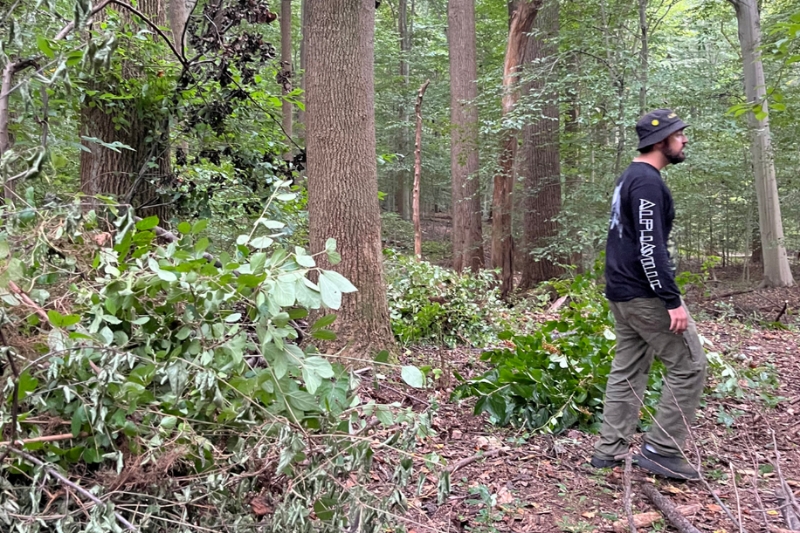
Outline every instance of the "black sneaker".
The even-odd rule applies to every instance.
[[[590,462],[591,466],[595,468],[611,468],[623,465],[623,461],[614,459],[605,459],[595,456],[593,456]]]
[[[640,467],[654,474],[660,475],[671,479],[682,480],[700,480],[700,473],[686,461],[683,457],[677,456],[665,456],[649,450],[645,444],[641,449],[641,454],[634,456],[634,462]]]

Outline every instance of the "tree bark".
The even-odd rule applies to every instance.
[[[646,13],[648,0],[639,0],[639,19],[641,35],[640,60],[640,80],[639,103],[639,116],[643,116],[646,112],[647,98],[648,73],[649,65],[649,30]]]
[[[397,130],[397,151],[401,158],[398,163],[395,178],[395,203],[397,211],[400,217],[406,220],[410,218],[410,202],[411,198],[405,160],[408,154],[409,134],[408,129],[409,113],[406,101],[403,97],[398,106],[398,119],[401,125]],[[411,35],[408,22],[408,0],[399,0],[398,13],[398,27],[400,50],[399,72],[402,82],[404,97],[408,92],[410,81],[410,73],[408,59],[411,47]]]
[[[448,39],[451,94],[451,163],[453,268],[458,271],[468,268],[475,272],[484,267],[482,213],[479,193],[478,114],[474,102],[478,96],[477,85],[476,35],[475,20],[475,0],[449,0],[448,5]]]
[[[293,74],[292,55],[292,0],[281,0],[280,30],[281,34],[281,70],[280,79],[284,98],[282,101],[282,127],[287,140],[287,145],[291,146],[293,122],[293,106],[285,97],[293,90],[292,83]],[[291,161],[293,157],[291,147],[283,155],[284,160]]]
[[[169,119],[161,115],[160,104],[156,104],[147,109],[140,109],[141,102],[133,100],[120,100],[113,108],[101,99],[86,95],[81,112],[81,142],[87,149],[81,152],[80,165],[81,192],[87,195],[91,204],[91,198],[97,195],[108,195],[116,197],[120,203],[131,203],[141,216],[157,215],[163,226],[168,223],[171,210],[159,191],[160,186],[171,177],[169,142]],[[167,23],[165,0],[144,0],[139,2],[138,9],[156,25],[164,27]],[[107,76],[102,79],[90,81],[89,86],[102,94],[106,92],[117,93],[122,89]],[[127,79],[141,78],[143,74],[142,67],[129,60],[125,60],[122,65],[122,76]],[[132,148],[118,148],[118,152],[88,139],[97,138],[107,143],[119,142]],[[121,14],[124,20],[133,21],[133,16],[124,9]]]
[[[524,179],[523,218],[523,257],[520,289],[524,290],[532,287],[537,283],[559,276],[564,272],[552,259],[544,258],[534,261],[531,254],[535,248],[544,246],[558,234],[558,225],[555,219],[561,211],[561,176],[559,136],[559,91],[547,88],[555,80],[545,72],[536,75],[527,88],[529,92],[540,94],[543,101],[541,117],[523,128],[523,154],[521,165]],[[526,54],[525,65],[535,65],[540,69],[546,69],[551,62],[555,60],[558,52],[559,12],[559,2],[550,0],[544,4],[534,24],[535,30],[529,39]]]
[[[421,158],[422,128],[422,116],[421,111],[424,94],[431,80],[427,80],[419,89],[415,107],[416,124],[415,147],[415,156],[412,211],[414,228],[414,251],[417,261],[420,261],[422,257],[421,242],[420,205]]]
[[[305,92],[306,88],[305,77],[305,73],[307,66],[306,52],[307,20],[307,0],[301,0],[301,29],[300,52],[300,72],[301,70],[300,86],[302,90],[302,98],[305,99]],[[298,111],[298,122],[305,132],[305,110],[301,108]]]
[[[514,246],[511,228],[512,193],[514,180],[513,170],[517,144],[517,132],[509,130],[503,133],[498,169],[494,177],[494,186],[492,206],[492,267],[500,270],[500,290],[502,299],[508,297],[513,287],[513,264]],[[509,35],[504,64],[502,110],[503,116],[507,116],[513,109],[518,99],[518,70],[523,61],[525,48],[531,27],[542,4],[542,0],[520,0],[515,5],[510,24]]]
[[[6,151],[10,149],[12,144],[9,132],[10,110],[10,99],[14,78],[16,74],[30,67],[37,67],[35,60],[30,59],[15,61],[9,61],[3,70],[0,85],[0,159]],[[6,180],[4,183],[4,196],[6,203],[19,197],[16,193],[16,180],[25,175],[24,173],[18,176],[6,176]]]
[[[184,47],[184,39],[185,29],[190,10],[186,0],[169,0],[169,21],[175,47],[181,54],[185,54]],[[189,4],[193,5],[194,1]]]
[[[307,0],[307,71],[306,75],[309,232],[312,252],[324,250],[327,238],[336,238],[342,258],[338,270],[358,288],[358,292],[346,296],[336,323],[340,339],[353,341],[351,348],[363,354],[374,349],[383,349],[393,344],[383,275],[377,178],[373,72],[375,0]],[[320,264],[327,268],[322,258]]]
[[[768,287],[785,287],[794,285],[785,247],[780,205],[771,141],[766,94],[766,84],[759,50],[761,43],[760,18],[758,10],[757,0],[729,0],[734,7],[737,17],[739,38],[742,52],[746,99],[750,104],[758,106],[760,110],[759,117],[751,111],[747,113],[751,139],[751,146],[758,208],[764,276],[762,285]]]

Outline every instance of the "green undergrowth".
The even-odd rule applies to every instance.
[[[594,271],[554,284],[560,295],[569,297],[569,305],[564,308],[557,319],[546,321],[535,333],[523,335],[507,331],[500,335],[505,345],[484,352],[480,358],[490,366],[486,372],[469,380],[457,374],[460,384],[453,393],[453,400],[476,397],[475,414],[487,413],[493,423],[500,425],[510,424],[535,431],[558,433],[572,427],[593,431],[598,430],[602,417],[603,397],[614,354],[615,340],[613,317],[599,283],[602,268],[597,264]],[[715,398],[736,398],[763,401],[767,406],[776,404],[771,393],[778,385],[773,367],[767,366],[750,367],[736,364],[714,351],[708,351],[710,379],[706,394]],[[643,429],[649,425],[661,394],[663,366],[655,360],[644,399]],[[730,426],[734,420],[729,412],[721,412],[718,420]]]
[[[412,343],[443,344],[447,346],[466,345],[482,347],[496,342],[500,333],[509,327],[511,320],[509,310],[500,299],[496,279],[492,271],[486,270],[475,273],[468,272],[461,273],[423,261],[417,261],[414,257],[387,251],[385,261],[387,276],[388,297],[393,331],[398,341],[405,344]]]
[[[415,474],[415,445],[431,433],[429,413],[362,400],[357,393],[359,376],[314,348],[312,339],[332,340],[330,309],[338,308],[343,294],[356,290],[341,274],[317,267],[315,257],[299,247],[289,250],[279,246],[283,222],[260,218],[250,231],[238,237],[235,254],[219,254],[217,264],[204,255],[210,247],[203,222],[178,224],[176,243],[156,239],[157,218],[138,220],[109,204],[108,218],[85,212],[78,204],[3,212],[0,247],[3,348],[3,398],[0,408],[1,440],[15,440],[16,445],[0,444],[0,530],[18,533],[100,531],[122,531],[118,514],[142,532],[215,531],[336,532],[345,530],[380,531],[397,525],[406,505],[402,489]],[[321,316],[305,331],[311,340],[300,346],[294,320],[305,317],[311,309]],[[56,471],[101,499],[102,506],[56,480]],[[381,457],[380,475],[389,475],[380,489],[371,491],[376,453]],[[293,194],[278,188],[270,202],[291,201]],[[322,253],[334,264],[339,260],[333,240]],[[31,298],[28,302],[13,287],[18,286]]]

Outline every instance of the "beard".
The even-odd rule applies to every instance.
[[[661,151],[670,164],[677,164],[682,162],[687,158],[682,147],[676,151],[672,150],[668,145]]]

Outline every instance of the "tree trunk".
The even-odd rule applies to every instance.
[[[292,0],[281,0],[281,7],[280,23],[281,41],[281,69],[280,78],[282,86],[282,94],[284,98],[282,102],[282,127],[287,140],[287,145],[291,147],[293,120],[293,106],[285,97],[293,90],[292,83],[293,72],[292,59]],[[292,150],[290,147],[283,155],[284,160],[289,161],[293,158]]]
[[[400,41],[400,54],[399,71],[403,86],[402,97],[398,107],[398,118],[401,126],[397,129],[397,151],[402,158],[398,163],[395,179],[395,203],[399,216],[407,221],[410,217],[410,205],[409,182],[406,169],[405,159],[408,154],[409,136],[408,127],[409,117],[408,106],[405,97],[408,93],[410,81],[410,75],[408,57],[411,47],[411,36],[408,23],[408,0],[399,0],[398,13],[398,30]]]
[[[639,106],[639,116],[643,116],[646,112],[647,100],[647,90],[649,62],[649,31],[646,14],[648,0],[639,0],[639,19],[641,35],[640,60],[640,77]]]
[[[730,0],[736,11],[743,62],[746,98],[749,103],[760,106],[761,111],[757,116],[751,111],[747,113],[751,139],[751,144],[758,209],[764,274],[763,285],[769,287],[784,287],[794,285],[785,247],[780,205],[772,149],[766,95],[766,84],[759,49],[761,44],[760,19],[756,0]]]
[[[338,270],[358,288],[358,292],[346,296],[336,324],[341,340],[355,342],[351,349],[365,355],[372,350],[385,348],[393,344],[383,275],[377,178],[373,71],[375,0],[307,0],[307,72],[306,76],[309,232],[312,252],[324,250],[327,238],[336,238],[342,258]],[[326,268],[323,258],[319,262]],[[331,68],[337,65],[348,68]]]
[[[449,0],[448,5],[448,36],[451,89],[451,155],[453,268],[458,271],[469,268],[474,272],[484,267],[482,216],[479,192],[478,123],[478,113],[474,103],[478,95],[477,80],[475,13],[475,0]]]
[[[307,0],[301,0],[301,30],[300,53],[300,69],[301,71],[300,86],[302,90],[302,98],[305,99],[305,92],[306,88],[305,77],[305,73],[307,66],[306,52],[307,30]],[[305,108],[298,109],[298,122],[302,127],[305,132]]]
[[[91,197],[98,195],[108,195],[116,197],[119,202],[132,204],[140,216],[157,215],[163,226],[168,223],[171,209],[158,190],[171,176],[169,141],[169,118],[162,115],[159,103],[147,109],[141,109],[142,101],[128,100],[119,100],[113,108],[101,99],[86,95],[81,112],[81,141],[86,150],[81,152],[80,163],[81,192]],[[166,6],[163,0],[141,0],[137,8],[158,26],[167,25]],[[118,93],[121,89],[108,75],[103,79],[89,81],[89,87],[103,93]],[[125,79],[141,78],[144,74],[141,67],[132,61],[124,60],[122,66],[122,74]],[[91,140],[93,137],[107,143],[117,142],[127,145],[130,149],[120,147],[116,151]],[[132,22],[132,15],[124,9],[121,14],[123,19]]]
[[[555,220],[561,209],[561,176],[559,138],[559,96],[556,90],[548,90],[547,85],[555,81],[543,74],[535,75],[528,88],[530,92],[542,95],[543,102],[541,117],[524,127],[521,168],[524,177],[523,220],[523,257],[520,289],[524,290],[532,287],[537,283],[559,276],[564,272],[553,260],[544,258],[534,261],[531,254],[534,249],[544,246],[558,234],[558,226]],[[536,65],[540,70],[556,59],[558,53],[559,5],[557,1],[549,0],[541,9],[535,24],[536,29],[528,41],[525,63]]]
[[[503,134],[498,169],[494,177],[494,186],[492,208],[492,267],[500,270],[500,291],[503,298],[508,297],[513,287],[513,263],[514,247],[511,229],[511,218],[514,160],[516,153],[517,135],[515,131],[508,130]],[[531,27],[543,0],[526,1],[521,0],[516,3],[511,19],[509,35],[504,64],[502,110],[503,116],[507,116],[513,109],[518,99],[518,70],[523,61],[526,44]]]
[[[176,49],[183,54],[185,54],[184,47],[185,42],[184,37],[186,25],[190,11],[189,7],[186,0],[169,0],[169,23],[172,34],[174,44]],[[191,6],[195,3],[191,1]]]
[[[431,80],[426,80],[419,90],[415,107],[416,126],[415,143],[415,157],[414,172],[412,212],[414,228],[414,251],[417,261],[421,261],[422,255],[421,245],[420,202],[421,161],[422,125],[422,116],[421,111],[424,94]]]
[[[12,143],[9,131],[10,115],[10,101],[11,91],[15,75],[26,68],[35,66],[34,60],[25,60],[13,62],[9,60],[2,72],[2,80],[0,83],[0,159],[5,152],[11,148]],[[12,201],[18,197],[16,193],[16,182],[9,178],[18,178],[18,176],[5,176],[4,187],[4,196],[6,203]]]

